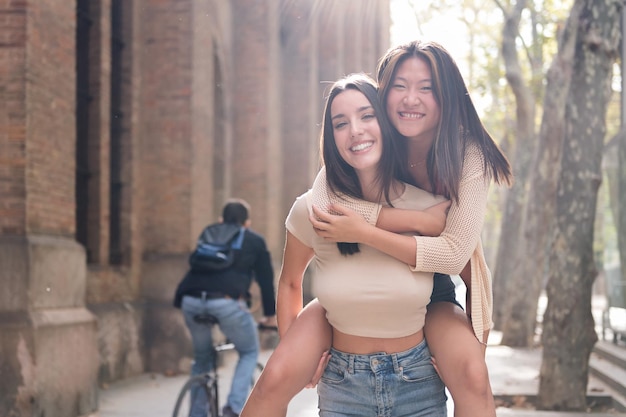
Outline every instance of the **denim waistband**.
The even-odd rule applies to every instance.
[[[224,292],[192,290],[191,290],[185,293],[184,295],[200,299],[204,299],[208,300],[211,299],[228,298],[237,300],[244,299],[243,295],[238,295],[228,294]]]
[[[385,352],[379,352],[368,354],[353,354],[344,352],[331,348],[331,360],[336,364],[346,368],[351,372],[355,370],[389,369],[400,370],[404,363],[427,360],[430,361],[431,356],[425,339],[417,345],[407,350],[401,352],[389,354]]]

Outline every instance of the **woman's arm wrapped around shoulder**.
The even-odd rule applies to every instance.
[[[399,235],[388,230],[398,232],[403,231],[401,225],[405,222],[410,224],[403,229],[416,230],[410,226],[416,223],[414,211],[382,207],[379,213],[376,226],[366,221],[355,212],[338,204],[333,204],[330,209],[342,215],[334,215],[314,207],[314,215],[311,219],[317,234],[327,240],[364,243],[382,251],[406,263],[415,270],[451,274],[459,274],[464,268],[478,244],[484,221],[490,180],[484,172],[482,155],[478,151],[467,153],[459,193],[459,200],[451,204],[443,230],[439,236],[415,236],[407,241],[407,236]],[[359,204],[370,205],[376,204],[356,199]]]

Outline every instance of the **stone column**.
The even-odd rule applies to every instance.
[[[213,21],[209,3],[192,0],[168,0],[157,2],[143,1],[140,43],[144,46],[141,52],[142,85],[141,92],[141,162],[143,202],[142,231],[143,259],[141,271],[141,292],[146,306],[145,341],[147,347],[147,370],[161,372],[188,371],[187,366],[178,359],[191,357],[191,343],[181,312],[172,306],[176,287],[188,269],[188,257],[204,225],[217,221],[218,213],[213,212],[213,127],[215,120],[213,99],[215,95],[214,74],[214,54],[212,36]]]
[[[98,355],[95,318],[85,307],[86,260],[84,248],[75,241],[75,100],[76,96],[75,61],[75,3],[43,0],[36,2],[13,2],[2,5],[6,42],[1,46],[3,65],[2,89],[5,95],[0,108],[0,147],[3,157],[0,161],[0,282],[3,288],[0,295],[0,415],[63,417],[89,414],[96,408]]]
[[[279,12],[279,1],[261,2],[257,0],[240,0],[231,3],[233,22],[233,106],[234,110],[233,127],[233,139],[236,146],[233,151],[232,167],[233,189],[238,191],[236,196],[246,199],[252,207],[252,228],[264,235],[273,254],[279,253],[283,236],[280,227],[284,221],[281,209],[283,180],[281,162],[284,155],[280,140],[281,109],[280,104],[280,93],[282,72],[280,67]]]

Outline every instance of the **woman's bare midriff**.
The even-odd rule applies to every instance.
[[[374,353],[383,352],[388,354],[402,352],[414,347],[424,340],[424,335],[423,330],[408,336],[397,338],[379,338],[363,337],[345,334],[333,328],[333,348],[342,352],[365,355]]]

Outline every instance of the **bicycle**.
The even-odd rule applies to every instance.
[[[218,355],[222,352],[232,350],[236,347],[227,340],[213,345],[213,363],[212,370],[203,374],[192,376],[188,379],[181,389],[176,401],[173,413],[173,417],[189,417],[191,406],[193,399],[193,395],[205,395],[208,400],[205,416],[210,417],[218,417],[220,409],[219,402],[219,393],[218,386],[219,378],[217,370],[218,360]],[[213,326],[219,323],[217,317],[209,314],[200,314],[193,317],[197,323],[206,324],[212,330]],[[264,370],[264,365],[258,362],[250,385],[253,386],[260,374]],[[259,329],[264,330],[275,330],[275,328],[259,325]]]

